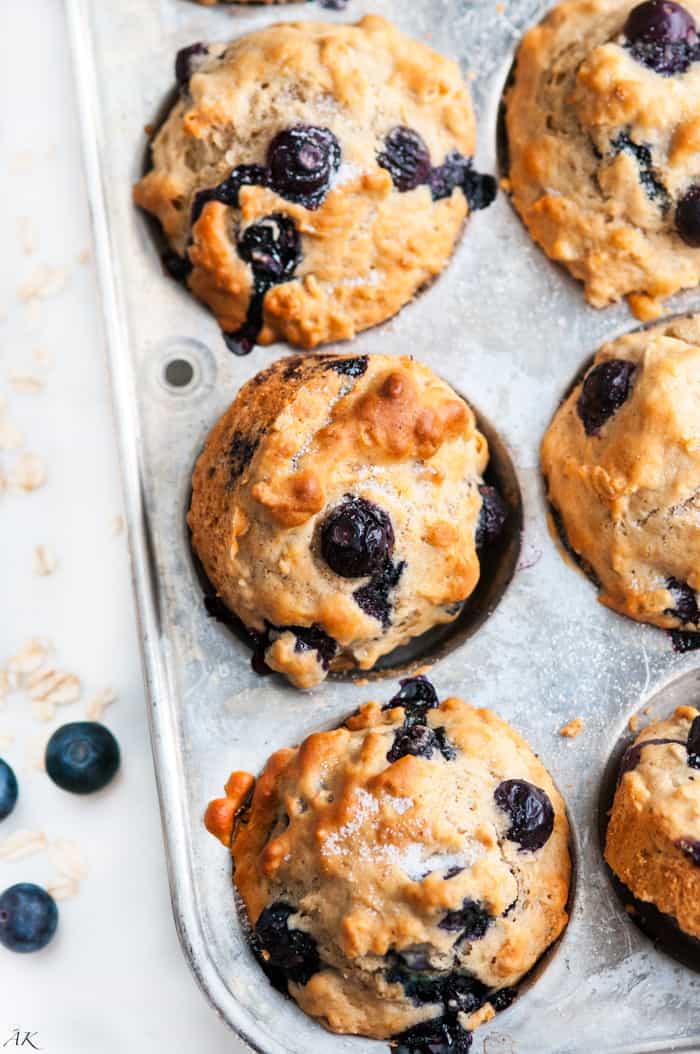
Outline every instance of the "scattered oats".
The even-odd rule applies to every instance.
[[[81,692],[81,682],[77,675],[51,669],[47,670],[40,670],[30,676],[25,684],[32,701],[38,703],[47,703],[53,706],[69,704],[79,700]]]
[[[8,489],[13,493],[28,493],[38,488],[44,484],[46,477],[44,463],[37,455],[30,452],[22,452],[16,456],[8,481]]]
[[[48,741],[51,733],[43,732],[30,738],[27,743],[25,754],[27,763],[34,769],[38,771],[45,771],[45,754]]]
[[[10,860],[19,859],[41,851],[47,846],[47,839],[45,833],[26,830],[18,830],[12,835],[0,842],[0,859]]]
[[[15,674],[20,678],[30,675],[39,669],[47,659],[51,649],[48,642],[39,638],[34,638],[26,643],[7,663],[7,669],[10,675]]]
[[[18,217],[17,224],[18,237],[21,249],[25,254],[30,255],[36,251],[37,242],[35,229],[31,217],[27,216]]]
[[[91,259],[91,250],[88,246],[79,253],[78,259],[80,264],[84,265],[88,263]]]
[[[47,884],[47,890],[52,897],[57,901],[61,901],[72,898],[78,894],[79,890],[79,882],[72,878],[66,878],[62,877]]]
[[[25,302],[47,299],[60,293],[67,284],[67,271],[63,268],[54,267],[43,262],[36,267],[32,277],[19,289],[19,298]]]
[[[33,353],[35,362],[41,367],[45,369],[50,367],[51,363],[51,356],[49,350],[42,346],[36,346]]]
[[[7,451],[12,451],[17,449],[22,446],[23,440],[21,432],[11,419],[7,415],[4,406],[0,403],[0,450]]]
[[[0,733],[0,748],[4,749],[10,746],[14,743],[15,739],[14,735],[10,734]]]
[[[52,551],[45,545],[39,544],[33,549],[33,570],[34,574],[41,577],[45,577],[54,573],[57,567],[58,563],[56,558]]]
[[[88,703],[86,710],[86,716],[88,720],[99,721],[102,717],[105,708],[116,701],[117,697],[114,691],[110,688],[105,688],[93,696]]]
[[[50,865],[62,876],[79,881],[87,877],[88,869],[77,842],[66,838],[58,838],[49,845],[47,854]]]
[[[43,387],[43,381],[38,377],[31,375],[10,374],[9,381],[17,392],[25,394],[33,394],[39,392]]]
[[[123,515],[117,515],[112,522],[112,528],[114,536],[120,535],[124,532],[125,522]]]
[[[559,735],[564,738],[574,739],[581,733],[584,727],[584,720],[580,717],[576,717],[565,724],[559,731]]]

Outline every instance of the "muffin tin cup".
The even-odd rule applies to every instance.
[[[176,924],[190,965],[206,994],[225,1020],[256,1049],[272,1054],[368,1054],[387,1045],[329,1034],[267,985],[249,950],[231,892],[230,859],[202,825],[203,809],[234,767],[258,772],[273,749],[335,725],[369,697],[387,701],[395,686],[385,679],[364,687],[343,678],[306,693],[252,672],[246,649],[206,615],[183,524],[192,464],[212,424],[247,379],[289,348],[257,348],[245,359],[229,354],[212,317],[181,287],[164,276],[145,218],[131,205],[130,187],[143,171],[144,123],[156,113],[171,84],[173,53],[196,40],[222,40],[283,19],[353,21],[372,10],[460,62],[471,83],[479,125],[476,168],[496,172],[497,117],[502,91],[522,31],[544,13],[545,5],[529,0],[512,0],[501,8],[486,0],[351,0],[345,12],[326,11],[313,3],[211,8],[179,0],[67,0],[85,145],[87,177],[102,288],[153,744]],[[508,447],[522,496],[523,532],[516,572],[497,606],[473,634],[442,656],[430,674],[441,696],[453,694],[493,708],[523,733],[550,771],[566,800],[576,846],[576,892],[571,919],[556,952],[512,1006],[474,1034],[475,1054],[631,1054],[700,1048],[696,973],[660,953],[632,921],[611,886],[596,836],[600,782],[618,733],[644,700],[700,663],[699,653],[676,654],[666,634],[620,617],[597,603],[591,584],[563,561],[547,529],[545,489],[539,473],[539,444],[564,389],[585,358],[604,341],[636,326],[624,305],[597,312],[585,305],[578,285],[534,246],[503,193],[489,210],[474,215],[446,271],[392,321],[335,350],[417,355],[479,408]],[[578,715],[585,726],[577,740],[560,739],[558,729]],[[700,308],[700,295],[676,297],[668,313]]]

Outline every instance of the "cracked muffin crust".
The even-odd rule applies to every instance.
[[[569,0],[555,8],[525,36],[518,51],[513,84],[506,97],[506,119],[510,164],[509,179],[513,202],[531,234],[545,252],[583,282],[587,301],[599,308],[627,296],[631,310],[644,321],[661,314],[659,299],[699,283],[700,269],[700,58],[695,21],[700,14],[700,4],[693,0],[682,7],[667,0],[651,0],[636,7],[620,0]]]
[[[550,501],[560,521],[567,542],[599,586],[601,602],[629,617],[668,629],[694,631],[700,628],[700,431],[697,408],[700,397],[700,315],[675,320],[624,336],[600,348],[590,369],[556,413],[542,443],[541,459]]]
[[[233,351],[248,352],[255,342],[266,344],[281,339],[305,348],[347,338],[392,316],[446,266],[469,209],[483,207],[495,195],[495,182],[472,171],[476,127],[469,94],[456,64],[400,32],[381,17],[369,15],[355,25],[312,23],[277,24],[223,45],[195,44],[179,53],[175,68],[181,95],[152,143],[152,168],[135,187],[135,202],[158,218],[170,246],[168,268],[213,310]]]
[[[232,848],[234,877],[254,933],[254,949],[271,981],[331,1031],[383,1038],[400,1036],[404,1049],[468,1049],[470,1030],[510,1003],[515,986],[565,928],[570,877],[569,830],[564,805],[547,771],[520,735],[493,713],[449,697],[440,704],[432,684],[422,676],[404,681],[398,694],[383,706],[371,701],[336,730],[312,734],[299,746],[274,753],[256,783],[248,773],[233,773],[224,798],[212,802],[205,817],[209,830]]]
[[[331,671],[351,667],[369,669],[384,655],[434,626],[454,620],[480,578],[479,553],[499,531],[507,511],[497,493],[481,484],[489,448],[468,405],[427,367],[407,357],[310,354],[280,359],[246,384],[213,429],[195,468],[189,516],[193,547],[221,601],[248,627],[266,664],[303,689],[316,685]]]
[[[606,837],[605,858],[614,873],[639,900],[653,903],[661,911],[673,917],[684,932],[700,939],[700,711],[683,705],[669,719],[652,723],[640,734],[623,756],[618,784]]]

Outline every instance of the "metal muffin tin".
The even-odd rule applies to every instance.
[[[389,699],[396,682],[331,680],[310,694],[299,693],[276,678],[260,679],[252,672],[246,647],[204,612],[201,589],[191,560],[184,517],[193,462],[212,424],[245,380],[289,348],[279,345],[239,359],[227,351],[212,316],[162,272],[151,228],[131,203],[130,188],[143,169],[146,124],[155,120],[172,85],[172,60],[177,49],[196,40],[224,40],[276,21],[294,19],[352,20],[376,11],[459,62],[470,79],[479,122],[477,164],[483,171],[496,171],[498,108],[521,33],[547,8],[535,0],[351,0],[345,12],[325,11],[314,3],[258,7],[201,7],[185,0],[67,0],[113,385],[155,758],[176,924],[194,974],[221,1016],[253,1047],[268,1054],[370,1054],[387,1046],[362,1039],[331,1036],[270,987],[249,951],[232,897],[228,856],[202,828],[202,810],[234,767],[258,771],[272,750],[337,722],[368,698]],[[465,394],[496,427],[515,465],[523,501],[524,527],[518,567],[498,606],[469,638],[457,638],[431,675],[438,689],[492,707],[522,732],[543,759],[566,798],[574,832],[577,879],[570,926],[537,978],[511,1007],[474,1035],[476,1054],[630,1054],[700,1050],[699,975],[665,954],[636,928],[615,892],[602,861],[597,824],[599,790],[607,762],[632,716],[652,700],[655,714],[700,698],[700,654],[674,654],[667,634],[620,617],[598,604],[592,584],[563,560],[547,529],[545,496],[538,468],[538,443],[565,389],[596,346],[636,325],[624,305],[597,312],[585,306],[579,286],[535,248],[503,193],[491,208],[474,216],[444,275],[395,318],[338,350],[414,353]],[[190,363],[192,378],[184,387],[168,384],[164,370],[177,359]],[[579,739],[561,739],[557,729],[579,714],[586,724]],[[675,298],[673,311],[700,308],[700,294]]]

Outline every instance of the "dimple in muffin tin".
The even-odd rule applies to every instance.
[[[459,61],[470,80],[479,123],[477,168],[496,172],[499,104],[518,40],[548,5],[528,0],[411,0],[351,0],[345,12],[330,12],[313,3],[258,7],[201,7],[186,0],[68,0],[97,256],[101,277],[137,600],[148,688],[152,738],[164,826],[174,912],[185,953],[204,991],[226,1021],[255,1048],[270,1054],[374,1054],[387,1044],[329,1034],[268,985],[249,949],[232,897],[229,857],[202,827],[202,810],[234,767],[259,771],[271,750],[333,725],[368,698],[390,699],[396,681],[335,679],[306,694],[251,672],[248,649],[205,612],[184,522],[192,465],[209,429],[244,381],[289,348],[279,345],[238,359],[227,350],[211,315],[163,273],[148,223],[131,203],[130,188],[143,169],[145,123],[155,120],[172,84],[172,62],[177,49],[198,40],[223,40],[283,19],[355,20],[372,10]],[[659,950],[631,921],[603,865],[598,836],[598,807],[604,772],[631,717],[652,703],[655,716],[700,698],[700,654],[676,654],[666,633],[624,619],[598,604],[593,585],[563,560],[548,530],[545,494],[538,468],[538,443],[571,379],[599,345],[636,325],[624,305],[597,312],[585,305],[579,286],[534,246],[502,193],[492,207],[473,216],[447,270],[399,316],[336,350],[416,354],[468,398],[494,427],[511,455],[522,497],[523,533],[517,568],[498,605],[488,602],[467,633],[453,634],[430,675],[439,691],[490,706],[522,732],[544,761],[567,801],[574,839],[576,879],[570,926],[537,975],[512,1006],[474,1034],[475,1054],[632,1054],[700,1050],[697,973]],[[668,312],[700,309],[698,292],[674,298]],[[580,715],[585,729],[575,741],[559,738],[558,729]]]

